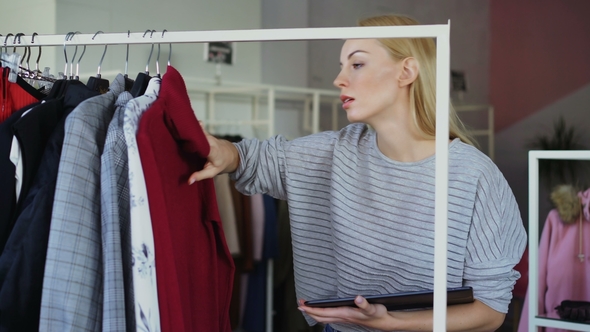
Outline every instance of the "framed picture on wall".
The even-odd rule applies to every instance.
[[[232,65],[235,63],[235,53],[236,47],[235,42],[212,42],[210,43],[206,43],[204,49],[204,61],[208,62],[221,64]]]

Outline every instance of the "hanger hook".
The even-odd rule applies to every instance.
[[[73,74],[74,74],[73,70],[73,66],[75,59],[77,53],[78,45],[76,45],[74,54],[71,59],[72,61],[70,64],[70,76],[69,74],[70,79],[72,79],[74,78]],[[71,32],[69,37],[67,41],[71,41],[75,35],[81,33],[78,31],[74,32]]]
[[[16,52],[16,44],[18,38],[18,43],[20,46],[21,42],[21,37],[25,34],[23,33],[18,33],[14,36],[13,43],[13,47],[14,45],[13,52],[13,53]],[[25,46],[25,50],[23,55],[21,58],[20,64],[21,66],[23,62],[25,57],[27,56],[27,49]]]
[[[161,47],[159,42],[158,45],[158,50],[156,64],[156,69],[157,75],[156,75],[159,79],[160,75],[159,61],[160,57],[160,51]],[[162,33],[162,38],[164,35],[164,33],[168,30],[164,29]]]
[[[26,56],[26,60],[27,70],[25,74],[25,77],[29,77],[30,71],[30,67],[29,63],[30,57],[32,52],[30,46],[26,45],[28,46],[24,46],[25,51],[21,59],[21,60],[20,64],[22,68],[22,64]],[[19,33],[18,35],[17,33],[18,39],[18,43],[20,46],[21,42],[21,37],[25,36],[25,34],[23,33]]]
[[[67,73],[68,61],[66,47],[66,43],[69,39],[73,32],[68,32],[65,37],[64,42],[64,49],[65,65],[64,74],[66,77],[67,80]]]
[[[13,41],[13,53],[17,52],[16,51],[16,41],[18,37],[18,44],[21,44],[21,37],[25,35],[24,33],[18,33],[14,36]],[[26,52],[26,48],[25,51]],[[24,54],[26,55],[26,53]],[[22,64],[22,61],[21,62]]]
[[[14,36],[14,34],[10,33],[9,32],[6,36],[3,44],[5,49],[5,53],[8,53],[7,42],[7,41],[10,36]]]
[[[150,58],[148,58],[148,62],[146,66],[146,71],[145,69],[146,74],[149,74],[149,61],[151,57],[151,51],[150,53]],[[142,38],[146,38],[145,37],[147,33],[153,31],[148,29],[148,30],[145,31],[142,37]],[[153,43],[152,45],[152,52],[153,50]]]
[[[145,73],[149,75],[149,62],[150,64],[152,54],[153,54],[154,45],[152,42],[150,52],[146,66]],[[147,29],[143,36],[145,39],[145,35],[149,32],[151,32],[150,37],[151,39],[153,35],[153,34],[155,31],[156,30],[151,30]]]
[[[172,43],[169,43],[169,49],[168,64],[167,62],[168,66],[171,66],[171,61],[172,47]]]
[[[129,43],[127,43],[126,48],[126,53],[125,68],[124,75],[127,76],[128,72],[128,66],[129,48]],[[130,36],[130,30],[128,30],[128,39]]]
[[[79,68],[80,62],[82,58],[85,53],[87,45],[83,45],[84,49],[83,47],[83,51],[82,53],[78,59],[76,67],[76,74],[77,80],[79,77]]]
[[[171,64],[171,58],[172,46],[170,42],[169,44],[169,53],[167,65],[170,66]],[[162,33],[162,38],[164,38],[165,31],[166,33],[167,31],[165,28]]]
[[[35,69],[36,73],[39,73],[39,62],[41,57],[42,49],[40,45],[39,47],[39,53],[36,62]],[[38,33],[34,32],[32,35],[32,39],[31,44],[34,44],[34,39],[37,34],[38,36]]]
[[[101,78],[101,73],[100,75],[101,69],[101,68],[104,58],[106,54],[107,49],[107,45],[105,43],[105,48],[102,55],[101,59],[98,66],[97,73],[97,78]],[[103,31],[100,31],[96,32],[92,39],[94,40],[94,39],[99,33],[103,33]]]

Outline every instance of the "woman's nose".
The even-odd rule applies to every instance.
[[[338,88],[340,88],[346,86],[346,81],[345,76],[342,69],[333,82],[334,86]]]

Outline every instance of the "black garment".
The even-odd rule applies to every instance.
[[[47,146],[35,183],[25,201],[26,207],[20,215],[0,259],[0,331],[38,331],[43,283],[43,279],[51,216],[60,157],[64,135],[63,120],[56,129]]]
[[[55,128],[62,118],[64,110],[63,98],[59,98],[45,103],[34,108],[24,116],[22,117],[12,126],[14,134],[18,141],[21,149],[23,167],[22,182],[20,198],[26,198],[31,187],[41,161],[47,142]],[[17,203],[16,211],[16,215],[12,221],[14,223],[22,210],[24,199],[20,199]]]
[[[0,257],[0,331],[38,331],[39,323],[44,271],[53,204],[61,151],[65,133],[64,126],[66,118],[81,101],[99,94],[90,90],[82,84],[74,84],[69,87],[63,99],[64,106],[62,118],[55,128],[45,148],[39,169],[27,196],[23,198],[22,211],[17,219],[4,251]]]
[[[15,181],[15,166],[10,160],[10,154],[13,135],[12,125],[20,119],[23,113],[33,107],[39,105],[39,102],[14,112],[10,117],[0,124],[0,254],[1,254],[8,238],[12,227],[12,223],[16,210]]]

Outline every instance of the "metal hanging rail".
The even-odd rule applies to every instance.
[[[228,30],[204,31],[167,31],[163,37],[159,34],[147,35],[143,32],[127,33],[102,33],[93,38],[96,34],[76,34],[65,42],[65,35],[37,35],[33,43],[28,35],[16,40],[12,37],[5,39],[7,43],[1,45],[10,47],[15,46],[52,46],[101,45],[151,44],[156,42],[165,43],[195,43],[218,42],[249,42],[272,41],[318,40],[337,39],[374,38],[436,38],[442,36],[449,27],[448,25],[418,25],[414,26],[362,27],[324,28],[274,29]]]
[[[447,266],[448,160],[450,73],[450,19],[448,24],[433,25],[366,27],[322,28],[279,29],[226,30],[212,31],[187,31],[167,32],[163,37],[158,34],[147,36],[144,32],[127,33],[76,34],[65,40],[66,35],[36,35],[34,42],[27,36],[23,36],[19,39],[5,38],[2,47],[46,46],[113,45],[171,43],[244,42],[315,40],[376,38],[436,38],[436,113],[435,210],[434,269],[434,299],[433,332],[446,331],[447,292]],[[272,315],[267,313],[267,331],[272,331]]]

